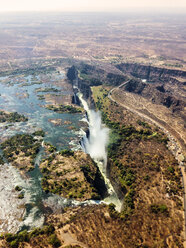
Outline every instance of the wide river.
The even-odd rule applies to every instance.
[[[55,72],[52,73],[36,75],[12,75],[0,78],[0,110],[10,111],[11,112],[15,111],[28,117],[28,122],[12,123],[0,123],[0,141],[2,141],[18,133],[31,133],[41,128],[45,131],[44,141],[49,142],[58,148],[58,150],[66,148],[76,149],[80,149],[79,141],[81,136],[80,132],[80,128],[82,124],[83,114],[70,114],[66,113],[60,114],[54,112],[43,107],[46,103],[42,97],[39,98],[37,95],[52,94],[65,96],[73,93],[63,87],[64,74]],[[14,232],[25,226],[29,228],[42,225],[44,221],[44,212],[48,206],[59,208],[68,205],[78,204],[78,202],[72,201],[50,194],[46,195],[41,188],[41,180],[42,176],[39,170],[38,165],[43,153],[42,148],[35,162],[35,169],[29,174],[29,178],[22,178],[19,173],[19,171],[10,164],[0,165],[0,195],[1,199],[0,204],[0,233],[5,231]],[[24,199],[18,199],[18,194],[14,189],[16,185],[22,186],[25,195]],[[35,91],[40,88],[54,88],[58,90],[58,92],[37,92]],[[55,125],[50,121],[55,119],[61,120],[61,125]]]
[[[17,111],[18,113],[23,114],[28,118],[28,122],[6,123],[0,123],[0,142],[18,133],[31,133],[42,128],[45,132],[44,142],[49,142],[59,150],[67,148],[74,149],[82,149],[79,142],[84,132],[80,130],[85,120],[83,114],[66,114],[68,113],[59,114],[45,108],[44,106],[51,102],[45,102],[44,94],[51,94],[55,97],[65,97],[74,94],[68,87],[64,87],[64,73],[52,72],[52,73],[35,75],[12,75],[5,77],[0,77],[0,110],[13,112]],[[66,206],[70,206],[88,204],[97,204],[100,202],[91,200],[82,202],[66,199],[56,195],[50,194],[46,194],[42,191],[41,184],[42,175],[39,169],[39,164],[44,154],[42,147],[35,161],[35,169],[28,174],[28,178],[23,178],[17,169],[8,164],[0,165],[0,192],[1,196],[0,207],[0,233],[5,232],[16,232],[20,229],[38,227],[43,226],[45,213],[54,210],[59,211]],[[110,182],[106,176],[106,168],[102,160],[103,159],[106,161],[106,143],[105,141],[101,150],[105,152],[103,158],[92,156],[96,161],[105,180],[109,195],[104,201],[107,203],[114,202],[119,211],[121,208],[121,204]],[[97,120],[99,124],[96,130],[106,138],[105,128],[101,123],[101,117],[98,113],[89,111],[88,106],[85,101],[81,99],[84,107],[88,114],[92,113],[96,118],[90,118],[89,126],[90,130],[90,137],[94,134]],[[17,185],[23,187],[24,199],[18,199],[19,192],[14,191]],[[92,146],[97,148],[97,142]],[[57,120],[57,125],[52,121]],[[87,140],[87,144],[91,148],[90,144]],[[99,136],[95,141],[100,140]]]

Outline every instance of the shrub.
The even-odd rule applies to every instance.
[[[169,166],[167,169],[168,171],[169,172],[173,174],[174,174],[175,170],[174,168]]]
[[[19,199],[23,199],[24,198],[24,194],[22,193],[21,192],[18,196]]]
[[[33,133],[34,136],[39,136],[44,137],[45,136],[45,132],[43,130],[39,130]]]
[[[17,236],[18,236],[18,240],[21,242],[28,242],[29,240],[29,236],[27,230],[26,230],[19,232]]]
[[[18,239],[16,239],[10,242],[10,247],[13,248],[18,248],[19,247],[19,243]]]
[[[135,192],[132,188],[125,197],[124,200],[124,201],[127,207],[132,208],[130,209],[134,209],[134,196]]]
[[[57,247],[56,248],[61,246],[61,243],[59,239],[58,239],[56,234],[51,234],[48,239],[49,239],[49,245],[50,243],[53,247]]]
[[[22,189],[22,187],[18,186],[16,186],[15,189],[17,191],[21,191]]]
[[[152,204],[150,207],[152,212],[156,214],[160,213],[165,214],[167,215],[168,213],[168,207],[164,204]]]
[[[60,151],[60,155],[65,156],[74,156],[74,151],[65,149]]]
[[[48,235],[54,233],[55,229],[53,225],[51,224],[48,226],[44,226],[43,228],[43,232]]]
[[[119,217],[119,213],[115,210],[115,206],[116,208],[115,204],[111,203],[108,205],[109,213],[111,218],[118,218]]]
[[[149,175],[145,175],[147,176],[144,176],[144,180],[147,181],[150,179]]]

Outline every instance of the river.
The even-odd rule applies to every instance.
[[[45,218],[46,207],[59,211],[66,206],[71,206],[93,204],[98,204],[102,202],[109,203],[113,202],[116,206],[117,210],[121,210],[121,204],[109,180],[106,176],[106,141],[108,134],[108,129],[102,125],[100,115],[93,111],[90,111],[86,102],[82,98],[82,103],[90,118],[95,114],[98,118],[99,124],[96,130],[93,123],[89,122],[90,136],[96,131],[100,140],[102,134],[103,141],[99,143],[99,149],[101,156],[95,156],[95,154],[90,154],[97,164],[104,178],[109,194],[109,196],[103,201],[95,201],[91,200],[83,202],[63,198],[57,195],[44,193],[41,187],[41,183],[42,175],[39,169],[39,165],[44,153],[44,148],[41,149],[35,161],[35,169],[28,174],[28,178],[21,177],[19,171],[8,163],[0,166],[0,176],[1,180],[0,185],[1,198],[0,207],[0,233],[5,232],[16,232],[19,230],[42,226]],[[0,109],[11,112],[15,111],[28,117],[28,122],[6,123],[0,123],[0,138],[1,142],[7,138],[19,133],[32,133],[41,128],[45,131],[44,142],[49,142],[59,150],[64,148],[75,149],[81,149],[79,142],[82,138],[82,129],[81,131],[82,121],[86,118],[81,114],[66,114],[68,113],[59,114],[45,108],[46,103],[43,97],[38,98],[36,90],[40,88],[47,88],[52,87],[54,88],[53,82],[58,82],[58,86],[55,85],[55,88],[59,90],[58,94],[67,95],[72,93],[59,86],[61,81],[64,79],[64,75],[54,72],[48,74],[30,75],[20,75],[4,77],[0,77]],[[14,191],[17,184],[23,188],[24,195],[24,199],[18,199],[18,192]],[[50,120],[57,119],[61,120],[62,125],[54,125]],[[87,148],[85,152],[90,153]],[[90,127],[92,124],[92,130]]]

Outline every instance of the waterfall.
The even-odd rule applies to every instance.
[[[89,127],[89,135],[85,134],[82,140],[82,147],[84,151],[84,152],[88,153],[98,166],[101,173],[105,181],[105,182],[109,195],[108,197],[104,199],[104,202],[109,204],[110,203],[114,203],[116,206],[116,208],[119,212],[121,209],[121,203],[109,179],[106,175],[107,167],[107,146],[109,139],[109,129],[102,124],[100,111],[98,112],[89,109],[87,102],[83,99],[82,94],[79,93],[79,98],[83,106],[87,113],[87,120]]]
[[[73,92],[74,94],[72,98],[72,103],[78,105],[80,105],[80,102],[78,96],[77,97],[78,90],[77,86],[74,86],[73,84]]]

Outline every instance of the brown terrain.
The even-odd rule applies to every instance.
[[[135,62],[148,64],[170,68],[175,68],[186,69],[184,53],[185,47],[185,38],[184,34],[185,24],[185,17],[183,14],[171,15],[154,15],[150,13],[145,15],[125,13],[108,15],[103,13],[97,14],[64,14],[59,13],[53,14],[48,14],[47,19],[45,14],[30,13],[26,15],[24,13],[17,18],[16,14],[11,16],[3,13],[0,19],[0,33],[1,37],[0,46],[1,50],[0,55],[2,70],[11,69],[30,66],[33,62],[37,60],[37,67],[43,60],[43,65],[54,65],[53,58],[71,58],[90,61],[119,63],[120,62]]]

